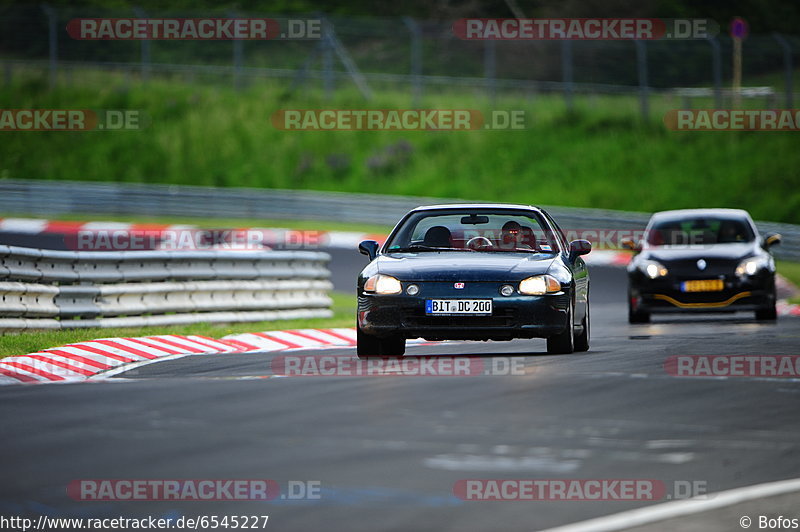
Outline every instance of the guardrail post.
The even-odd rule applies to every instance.
[[[642,117],[646,121],[649,116],[649,105],[648,98],[649,96],[647,63],[645,42],[641,40],[634,40],[637,60],[637,69],[639,85],[640,104]]]
[[[722,70],[721,47],[717,38],[712,36],[710,37],[706,37],[712,49],[712,66],[714,90],[715,109],[722,109]]]
[[[574,107],[574,73],[573,68],[572,41],[568,39],[561,40],[562,79],[563,83],[563,90],[566,106],[569,111],[573,111]]]
[[[141,75],[143,80],[148,80],[150,75],[151,51],[151,44],[150,39],[145,38],[140,41],[140,63]],[[146,12],[136,5],[133,9],[135,16],[142,19],[147,18]]]
[[[484,51],[484,75],[485,75],[487,91],[491,102],[494,106],[496,99],[496,43],[494,39],[485,40]]]
[[[413,18],[404,15],[403,20],[410,33],[410,73],[412,77],[412,106],[416,108],[420,107],[423,89],[422,70],[422,37],[419,25]]]
[[[48,32],[49,66],[49,85],[51,89],[54,88],[57,82],[58,56],[58,20],[56,10],[47,4],[42,4],[42,8],[48,19]]]
[[[780,33],[774,33],[773,36],[783,49],[783,54],[785,74],[785,105],[786,109],[793,109],[793,67],[792,48],[789,42]]]

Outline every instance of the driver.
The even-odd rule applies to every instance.
[[[525,249],[532,249],[531,246],[523,242],[525,235],[522,226],[517,222],[512,220],[505,223],[502,228],[501,235],[501,247],[505,249],[514,249],[518,248]]]
[[[721,224],[719,240],[717,241],[720,243],[728,243],[739,242],[743,240],[743,238],[739,230],[738,224],[733,221],[726,221]]]

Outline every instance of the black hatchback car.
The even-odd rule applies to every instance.
[[[769,248],[779,243],[782,236],[773,232],[761,237],[747,211],[731,209],[689,209],[659,212],[653,215],[646,228],[644,240],[638,246],[629,241],[624,245],[638,252],[628,266],[629,289],[628,294],[629,323],[644,323],[649,321],[652,312],[717,312],[754,311],[758,320],[776,320],[775,264]]]
[[[359,357],[404,355],[406,339],[422,337],[428,340],[510,340],[516,338],[546,338],[548,353],[568,353],[588,350],[590,321],[588,296],[589,274],[581,256],[591,251],[590,242],[583,240],[567,242],[556,222],[542,209],[529,206],[498,204],[420,206],[408,213],[395,227],[382,247],[375,241],[363,241],[358,248],[372,260],[358,276],[357,349]]]

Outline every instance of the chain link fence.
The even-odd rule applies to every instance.
[[[733,45],[727,34],[700,40],[614,41],[466,41],[454,36],[451,24],[405,18],[346,18],[314,13],[291,18],[322,21],[326,29],[320,39],[297,40],[159,41],[75,40],[65,30],[69,21],[78,18],[149,18],[266,17],[286,21],[286,15],[224,11],[155,11],[59,7],[31,4],[0,8],[0,45],[4,83],[9,84],[21,71],[32,68],[48,78],[50,84],[70,84],[86,68],[119,71],[137,80],[160,76],[232,84],[238,89],[266,78],[282,81],[290,91],[308,83],[321,88],[330,99],[343,87],[351,88],[354,81],[366,98],[383,90],[407,91],[410,104],[418,106],[426,94],[456,86],[473,90],[491,100],[511,93],[531,97],[543,93],[562,93],[568,108],[580,94],[639,95],[641,113],[647,113],[649,99],[660,96],[675,97],[675,104],[725,107],[731,105],[730,83]],[[744,85],[769,85],[764,90],[751,92],[760,107],[792,107],[797,100],[792,81],[795,57],[800,49],[800,35],[750,35],[743,44]],[[704,92],[685,91],[686,87],[705,87]]]

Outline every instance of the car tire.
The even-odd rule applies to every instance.
[[[400,357],[404,356],[406,344],[404,336],[394,336],[388,338],[379,340],[381,357]]]
[[[573,309],[571,302],[570,303],[567,310],[567,325],[562,333],[547,338],[547,350],[548,354],[569,354],[573,353],[575,349],[574,342]]]
[[[650,323],[650,313],[642,311],[635,310],[631,304],[631,297],[629,291],[628,300],[628,320],[630,324]]]
[[[363,333],[360,328],[357,328],[357,343],[356,348],[358,357],[362,359],[380,357],[403,357],[405,350],[405,338],[398,336],[394,336],[383,339]]]
[[[590,321],[589,304],[587,299],[586,308],[586,313],[582,321],[583,330],[582,333],[574,338],[574,350],[577,352],[584,352],[589,350],[590,328]]]
[[[380,343],[379,338],[363,333],[359,326],[357,329],[357,336],[356,341],[357,356],[360,358],[367,358],[380,356]]]
[[[773,321],[777,319],[777,313],[775,305],[772,305],[755,311],[755,316],[756,320],[761,321]]]

